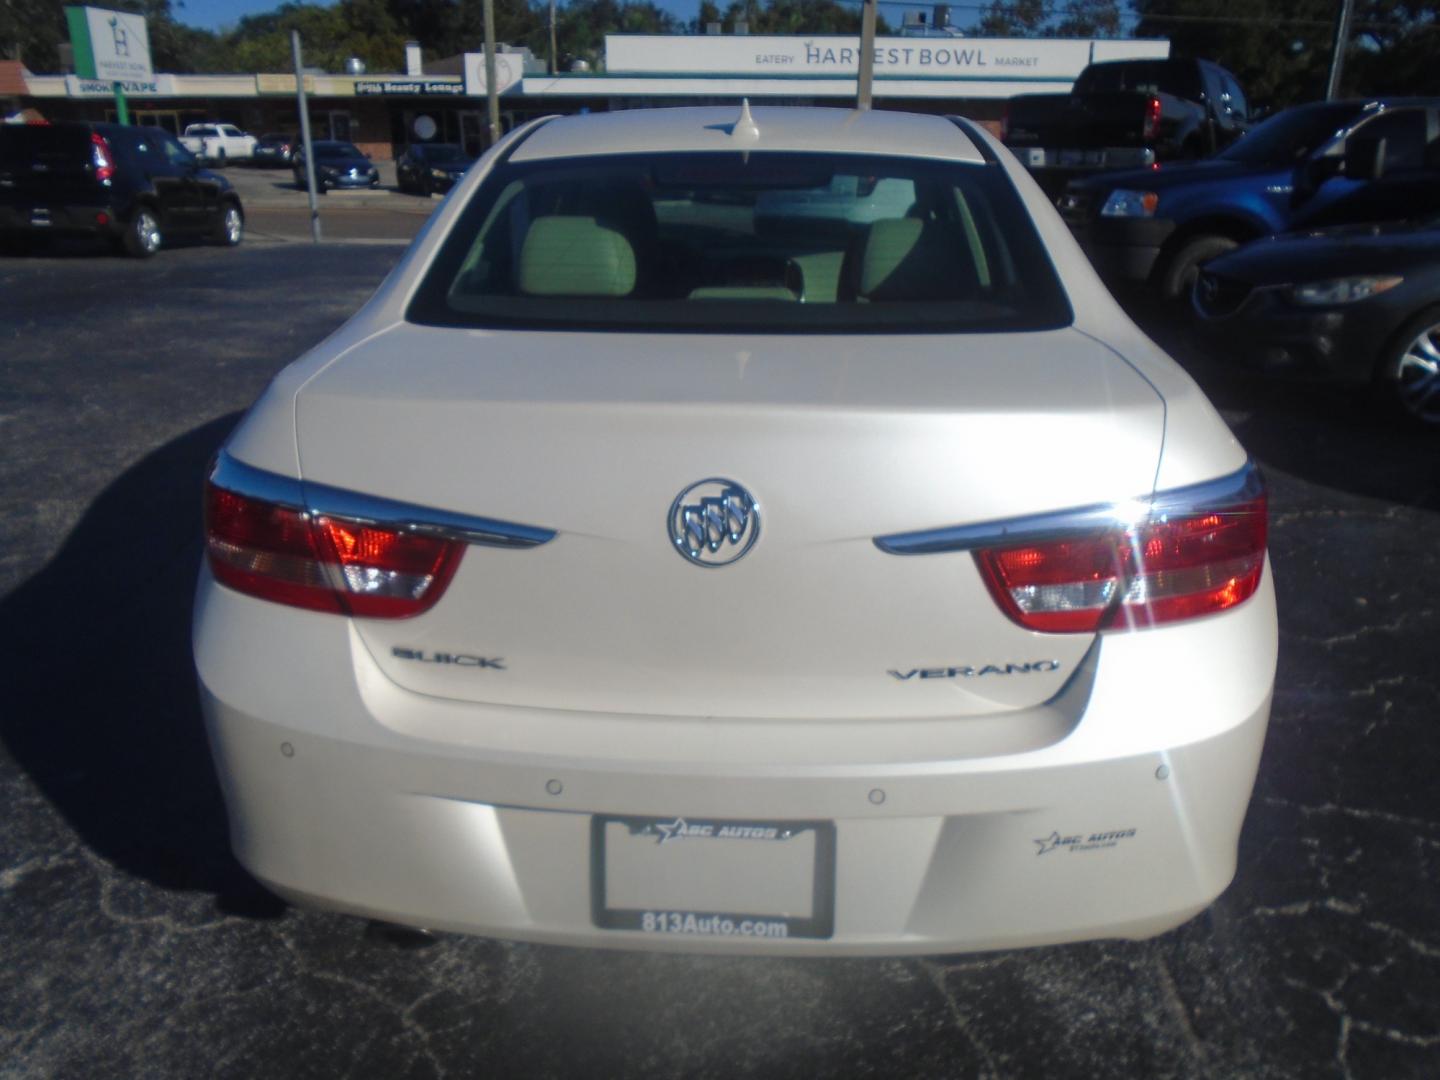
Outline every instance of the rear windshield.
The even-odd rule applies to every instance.
[[[90,163],[89,132],[81,128],[40,125],[0,124],[0,165],[11,167],[42,164],[52,168],[58,167],[78,168]]]
[[[903,332],[1033,330],[1068,326],[1072,317],[1066,297],[1023,203],[999,167],[863,155],[729,153],[624,155],[500,164],[471,198],[429,269],[409,310],[411,321],[450,326],[731,332]]]
[[[323,142],[314,144],[315,157],[324,159],[355,158],[363,156],[357,148],[348,143]]]
[[[416,147],[419,156],[424,160],[434,163],[447,163],[466,162],[473,160],[464,151],[462,147],[455,145],[429,145],[427,146]]]
[[[1094,64],[1086,68],[1077,79],[1073,89],[1076,94],[1107,92],[1130,91],[1149,93],[1165,93],[1188,98],[1198,98],[1199,88],[1195,66],[1190,63],[1165,61],[1133,61],[1127,62]]]

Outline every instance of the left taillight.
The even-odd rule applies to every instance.
[[[1095,632],[1103,629],[1160,625],[1222,611],[1248,599],[1258,588],[1265,558],[1267,534],[1267,496],[1257,474],[1251,473],[1244,490],[1213,498],[1202,488],[1193,493],[1182,490],[1159,497],[1154,504],[1140,504],[1132,522],[1014,545],[977,550],[974,555],[993,598],[1012,620],[1028,629],[1045,632]]]
[[[415,616],[431,608],[445,591],[464,553],[465,543],[307,511],[228,490],[212,482],[206,483],[205,526],[209,565],[218,582],[244,594],[287,605],[356,617],[399,619]]]
[[[109,145],[105,138],[97,133],[92,133],[91,137],[92,153],[92,161],[95,171],[96,179],[102,182],[108,182],[113,178],[115,171],[113,154]]]

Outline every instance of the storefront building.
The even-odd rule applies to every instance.
[[[844,36],[608,35],[604,71],[549,75],[528,51],[504,48],[495,58],[504,130],[538,115],[686,104],[731,103],[745,96],[759,103],[844,106],[856,99],[859,39]],[[1168,41],[994,39],[902,36],[877,39],[874,60],[875,107],[964,114],[980,121],[998,122],[1005,100],[1020,93],[1064,93],[1088,62],[1169,56]],[[314,137],[349,140],[376,159],[390,159],[415,142],[458,142],[474,154],[484,149],[486,98],[483,54],[472,52],[421,68],[418,48],[411,48],[407,73],[303,76]],[[124,85],[134,123],[157,125],[178,134],[190,123],[228,122],[254,134],[295,132],[299,128],[294,74],[263,73],[227,75],[162,74]],[[49,119],[115,119],[112,84],[65,75],[21,74],[10,103]]]

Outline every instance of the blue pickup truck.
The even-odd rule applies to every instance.
[[[1265,121],[1218,155],[1202,161],[1103,174],[1070,183],[1058,201],[1060,211],[1099,271],[1112,278],[1153,283],[1167,298],[1188,295],[1200,264],[1247,241],[1286,230],[1403,217],[1440,210],[1440,100],[1411,98],[1313,103],[1286,110]],[[1347,156],[1347,147],[1367,146],[1367,154]],[[1355,160],[1368,162],[1357,170]]]

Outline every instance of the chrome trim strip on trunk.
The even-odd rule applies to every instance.
[[[921,555],[1043,542],[1071,535],[1130,526],[1144,519],[1160,519],[1200,507],[1215,509],[1256,498],[1264,491],[1263,477],[1252,461],[1228,476],[1117,503],[1100,504],[1004,520],[887,535],[872,539],[878,549],[892,555]]]
[[[314,515],[325,515],[397,530],[491,547],[532,548],[551,541],[557,533],[553,530],[416,505],[277,475],[243,464],[222,451],[217,457],[208,477],[211,483],[223,489]]]

